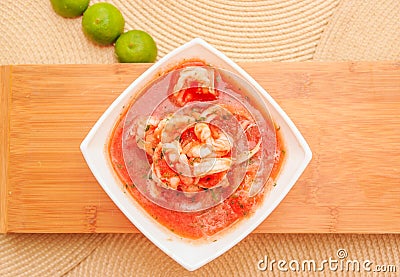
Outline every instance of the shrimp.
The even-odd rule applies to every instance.
[[[198,163],[194,163],[194,175],[198,177],[200,176],[204,176],[222,172],[229,170],[230,167],[232,162],[231,159],[227,158],[206,158],[208,159],[203,159]]]
[[[158,143],[158,139],[154,137],[154,132],[160,121],[157,118],[150,116],[146,118],[142,118],[137,120],[136,139],[137,144],[140,149],[145,150],[147,154],[152,155],[154,152],[154,150]]]
[[[163,158],[165,154],[164,155],[161,142],[155,150],[153,158],[153,163],[151,168],[154,175],[153,179],[162,185],[176,190],[183,190],[189,192],[193,192],[200,191],[199,185],[197,187],[198,179],[196,183],[196,178],[182,175],[183,174],[179,174],[168,165],[167,161]]]
[[[227,135],[220,131],[216,128],[210,128],[207,123],[197,123],[194,128],[194,131],[197,137],[201,142],[210,144],[213,150],[217,156],[221,157],[227,154],[231,151],[231,142]],[[198,152],[197,148],[198,149],[202,146],[198,144],[194,150]]]
[[[195,118],[187,116],[180,116],[170,117],[170,116],[161,120],[151,117],[146,120],[141,121],[137,129],[137,137],[145,137],[141,140],[137,140],[139,147],[152,157],[152,163],[151,167],[153,180],[165,187],[186,192],[194,192],[202,190],[202,188],[210,188],[220,184],[226,173],[230,168],[232,164],[231,156],[227,156],[231,150],[232,143],[227,135],[214,126],[209,123],[201,122],[196,122]],[[176,139],[176,131],[186,124],[194,124]]]

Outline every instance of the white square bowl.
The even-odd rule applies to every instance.
[[[312,156],[310,148],[294,124],[280,107],[273,99],[254,79],[235,63],[201,39],[196,38],[171,52],[157,62],[133,82],[110,106],[95,124],[83,141],[80,147],[87,164],[102,187],[119,208],[136,227],[150,240],[169,256],[190,271],[197,269],[221,255],[242,240],[256,228],[272,212],[288,193],[300,176],[310,161]],[[276,183],[278,184],[266,197],[255,213],[248,218],[241,220],[238,224],[207,241],[201,242],[181,238],[155,221],[128,193],[124,193],[123,185],[116,176],[109,161],[106,147],[114,126],[125,106],[131,101],[131,97],[140,91],[147,83],[155,78],[157,73],[161,72],[183,61],[185,59],[199,59],[214,66],[234,72],[252,84],[260,94],[264,96],[267,105],[274,121],[280,128],[285,146],[285,159]]]

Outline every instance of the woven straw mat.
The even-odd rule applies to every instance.
[[[158,58],[194,37],[201,37],[237,62],[254,61],[358,60],[400,60],[400,2],[396,0],[351,0],[341,2],[337,0],[257,1],[210,1],[206,0],[164,1],[116,1],[108,1],[120,8],[126,20],[126,29],[141,29],[150,33],[156,41],[159,49]],[[378,264],[397,264],[400,271],[400,237],[395,235],[285,234],[252,234],[222,256],[191,274],[176,263],[140,234],[10,234],[0,236],[0,276],[193,276],[255,276],[268,274],[257,270],[257,261],[266,255],[276,258],[305,260],[310,259],[321,260],[335,256],[337,250],[343,248],[354,258],[371,260]],[[99,47],[89,42],[80,30],[81,19],[64,19],[52,12],[49,0],[0,0],[0,64],[97,63],[116,63],[112,47]],[[308,272],[303,276],[327,276],[329,272],[318,273]],[[330,273],[335,276],[352,276],[356,273],[338,272]],[[274,271],[275,275],[289,276],[289,273]]]

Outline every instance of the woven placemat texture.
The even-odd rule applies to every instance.
[[[257,61],[352,60],[378,60],[385,59],[400,60],[400,31],[399,26],[400,2],[396,0],[361,0],[343,1],[339,4],[339,0],[247,1],[221,1],[198,0],[178,1],[162,1],[116,0],[111,2],[121,9],[126,20],[126,29],[141,29],[150,33],[157,42],[160,57],[194,37],[201,37],[238,62]],[[287,273],[278,270],[262,272],[257,269],[257,262],[266,255],[271,259],[310,260],[322,261],[330,258],[337,259],[337,250],[345,249],[350,259],[371,260],[375,265],[395,264],[400,273],[400,235],[365,235],[261,234],[252,234],[225,254],[193,273],[189,273],[140,234],[11,234],[0,236],[0,276],[226,276],[292,276],[291,272]],[[113,47],[100,47],[88,42],[81,30],[81,19],[65,19],[58,16],[52,11],[49,1],[17,0],[2,0],[0,6],[0,64],[94,63],[99,64],[116,62]],[[365,276],[366,272],[360,273],[326,270],[318,273],[308,271],[295,274],[299,276]]]
[[[270,262],[273,259],[277,261],[283,259],[287,261],[296,260],[300,263],[305,260],[314,260],[319,268],[322,260],[340,260],[337,255],[338,250],[346,251],[348,256],[347,260],[356,260],[362,262],[369,259],[374,265],[380,265],[399,264],[400,242],[400,236],[390,235],[329,235],[299,234],[295,235],[281,234],[253,234],[249,236],[225,254],[194,272],[190,273],[164,254],[154,245],[149,245],[144,237],[139,235],[123,234],[108,237],[86,260],[65,275],[69,277],[88,276],[222,276],[271,276],[288,276],[295,274],[299,276],[359,276],[361,272],[333,270],[329,271],[327,265],[324,271],[318,272],[310,271],[286,272],[277,270],[276,265],[273,270],[260,271],[257,267],[258,262],[268,256]]]
[[[9,234],[0,236],[0,276],[61,276],[73,269],[81,261],[88,257],[103,241],[108,236],[104,234],[13,234]]]
[[[167,1],[114,0],[109,2],[120,8],[126,20],[126,30],[139,29],[149,32],[158,44],[160,58],[177,47],[195,37],[201,37],[236,61],[260,61],[273,60],[298,61],[311,59],[322,33],[338,4],[339,0],[298,0],[282,1],[278,0],[260,1],[209,1],[205,0]],[[92,63],[99,64],[116,62],[113,47],[101,47],[88,42],[81,30],[81,18],[71,19],[64,19],[53,12],[49,1],[45,0],[40,1],[2,0],[0,7],[1,22],[0,27],[0,50],[0,64],[55,63]],[[101,1],[91,0],[92,4]]]
[[[400,60],[400,1],[396,0],[378,0],[374,1],[356,0],[351,1],[342,1],[338,9],[330,21],[326,30],[323,35],[314,55],[314,59],[327,61],[356,60]]]

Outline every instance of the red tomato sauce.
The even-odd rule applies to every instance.
[[[276,153],[273,167],[268,181],[262,191],[253,197],[249,197],[243,181],[235,192],[221,203],[205,210],[193,212],[183,212],[166,209],[152,202],[140,193],[130,178],[124,162],[122,146],[122,138],[125,114],[122,114],[113,131],[108,147],[110,158],[113,168],[124,185],[126,189],[139,204],[158,222],[180,236],[193,239],[197,239],[211,236],[227,228],[236,222],[252,214],[257,207],[263,200],[271,185],[275,185],[274,181],[278,175],[284,159],[285,154],[283,141],[278,126],[276,133]],[[210,179],[202,181],[210,183],[210,186],[222,178],[219,173],[204,177]],[[259,133],[250,131],[246,136],[250,143],[258,139]],[[249,167],[246,178],[252,178],[257,173]],[[194,136],[190,131],[183,134],[185,140]],[[193,64],[197,65],[202,62],[194,61],[189,64]],[[253,158],[258,158],[256,154]]]

